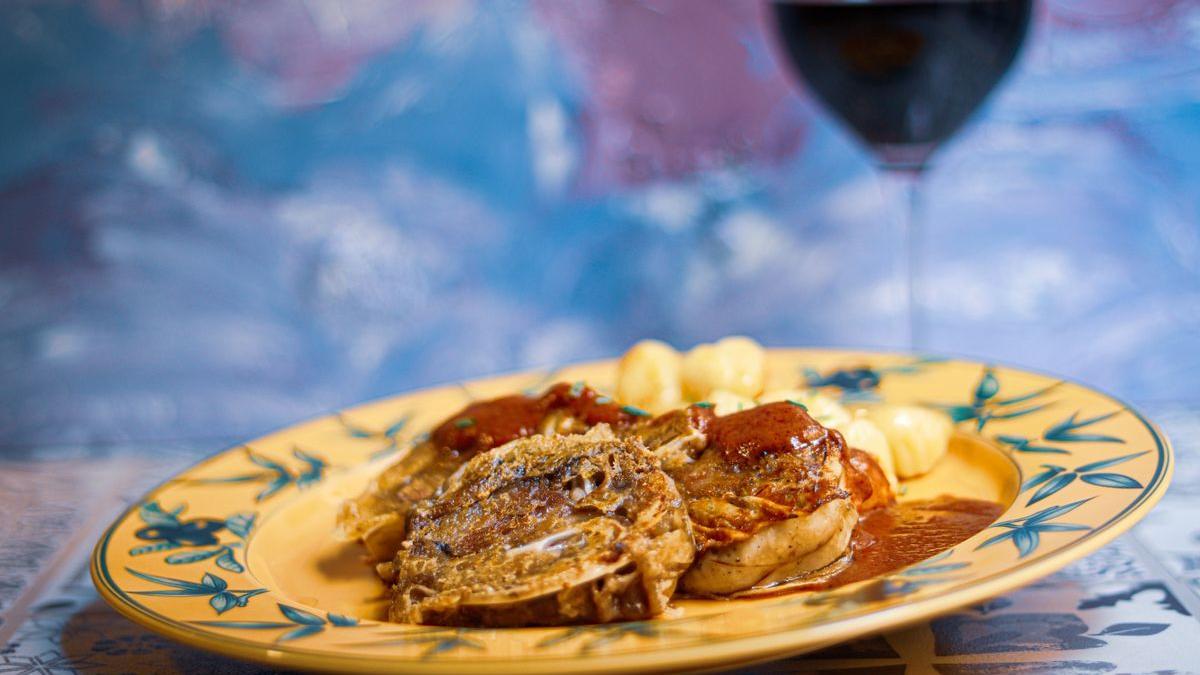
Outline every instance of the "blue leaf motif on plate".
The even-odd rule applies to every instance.
[[[1139,489],[1143,487],[1141,483],[1130,477],[1122,474],[1112,473],[1095,473],[1082,476],[1083,481],[1096,486],[1121,489]]]
[[[1040,488],[1034,493],[1027,503],[1027,505],[1032,505],[1044,499],[1049,497],[1069,485],[1075,480],[1076,475],[1073,471],[1055,476],[1049,480]]]
[[[216,561],[217,566],[230,572],[239,573],[244,572],[244,567],[234,557],[232,548],[226,547]]]
[[[1019,418],[1034,413],[1047,407],[1051,402],[1039,400],[1062,383],[1057,382],[1045,387],[1009,397],[1000,397],[1002,386],[992,367],[986,365],[971,395],[972,399],[969,404],[931,404],[950,415],[954,423],[975,420],[976,431],[982,431],[989,421]]]
[[[214,478],[195,479],[194,482],[204,484],[239,484],[253,482],[266,483],[254,499],[259,502],[267,500],[293,484],[300,489],[306,488],[322,479],[329,465],[325,460],[298,447],[293,448],[292,455],[303,463],[303,468],[294,471],[281,463],[266,456],[255,452],[248,446],[242,446],[247,461],[265,470],[253,473]]]
[[[215,556],[223,549],[216,549],[184,552],[172,554],[166,557],[165,560],[168,564],[188,564],[202,561]]]
[[[178,517],[186,507],[182,505],[172,510],[165,510],[156,502],[152,502],[143,503],[139,508],[139,516],[143,522],[149,525],[174,525],[178,524]]]
[[[1038,546],[1040,540],[1036,527],[1030,527],[1028,528],[1020,528],[1013,530],[1013,541],[1020,553],[1020,557],[1024,557],[1035,550]]]
[[[371,460],[395,452],[399,446],[401,432],[405,429],[412,417],[411,413],[406,413],[391,423],[381,431],[374,431],[356,425],[347,420],[344,415],[339,413],[336,417],[349,436],[356,439],[381,441],[383,445],[369,456]]]
[[[299,627],[284,633],[277,638],[277,642],[284,642],[309,636],[324,631],[323,625],[303,625]]]
[[[1040,439],[1008,434],[997,435],[996,440],[1009,446],[1015,451],[1025,453],[1058,454],[1072,454],[1068,450],[1043,443],[1043,442],[1064,443],[1093,442],[1124,443],[1122,439],[1107,434],[1081,433],[1080,430],[1113,417],[1123,411],[1118,410],[1079,420],[1080,411],[1076,411],[1066,419],[1051,425],[1042,433]],[[1084,471],[1095,470],[1098,466],[1091,469],[1079,469]]]
[[[1033,445],[1038,441],[1035,439],[1030,439],[1026,437],[1006,434],[1001,434],[996,436],[997,440],[1012,447],[1016,451],[1024,453],[1053,454],[1070,454],[1068,450],[1042,445]]]
[[[1132,622],[1112,624],[1094,635],[1103,636],[1149,636],[1158,634],[1170,627],[1170,624],[1162,623],[1139,623]]]
[[[240,513],[232,515],[226,519],[226,526],[228,530],[244,540],[248,537],[250,532],[253,527],[256,517],[256,513]]]
[[[237,606],[237,597],[227,591],[218,593],[212,596],[209,603],[218,614],[221,614],[227,610]]]
[[[327,616],[329,622],[335,626],[343,627],[354,626],[358,625],[358,619],[353,617],[332,613],[328,613]]]
[[[1063,421],[1048,428],[1043,435],[1045,439],[1060,442],[1093,442],[1124,443],[1124,440],[1114,436],[1094,433],[1078,433],[1078,430],[1108,419],[1122,412],[1118,410],[1112,412],[1081,420],[1078,419],[1080,412],[1076,411]]]
[[[839,391],[842,401],[870,401],[879,400],[878,389],[887,374],[901,374],[908,375],[920,373],[926,366],[945,361],[940,357],[923,356],[904,363],[884,367],[864,365],[837,368],[823,374],[813,367],[803,367],[801,371],[807,388],[830,388]]]
[[[1067,504],[1049,507],[1031,515],[993,524],[990,528],[1003,528],[1007,530],[986,540],[976,547],[977,551],[1011,539],[1021,559],[1036,551],[1040,544],[1040,533],[1057,532],[1086,531],[1092,529],[1088,526],[1066,523],[1056,523],[1048,522],[1072,511],[1090,500],[1090,498]]]
[[[218,615],[235,607],[245,607],[251,597],[267,592],[265,589],[235,590],[228,588],[228,583],[223,579],[211,573],[205,573],[199,582],[194,582],[141,572],[127,567],[126,571],[138,578],[166,587],[162,589],[130,592],[140,595],[167,597],[200,597],[209,596],[209,603]]]
[[[325,620],[314,614],[279,603],[279,608],[282,614],[290,620],[298,624],[312,625],[317,626],[324,625]]]
[[[215,558],[216,565],[222,569],[236,573],[244,572],[244,565],[236,559],[235,549],[241,547],[252,529],[256,517],[255,513],[239,513],[224,519],[200,518],[183,520],[179,517],[185,509],[182,505],[171,511],[165,511],[154,501],[139,506],[139,516],[148,525],[134,533],[138,538],[156,543],[131,549],[130,555],[138,555],[187,547],[194,549],[170,554],[164,558],[165,562],[172,565],[193,564]],[[222,543],[219,538],[221,531],[226,530],[238,537],[241,541]]]
[[[277,642],[285,642],[299,639],[320,633],[330,626],[337,628],[359,626],[359,621],[355,618],[328,612],[326,619],[316,614],[277,602],[277,608],[288,622],[238,621],[197,621],[191,622],[201,625],[224,628],[237,629],[264,630],[290,628],[275,638]]]
[[[1083,482],[1098,487],[1121,489],[1139,489],[1144,486],[1132,477],[1122,474],[1110,472],[1101,472],[1097,469],[1108,468],[1141,456],[1147,452],[1141,452],[1089,463],[1078,467],[1068,472],[1065,467],[1046,464],[1040,465],[1043,470],[1025,482],[1021,487],[1021,493],[1038,487],[1025,505],[1029,506],[1050,497],[1071,484],[1078,478]]]
[[[1113,458],[1090,463],[1077,468],[1076,470],[1083,473],[1097,471],[1104,468],[1109,468],[1138,457],[1148,454],[1149,451],[1134,453]]]

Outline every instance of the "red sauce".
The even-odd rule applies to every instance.
[[[851,540],[852,561],[848,567],[825,582],[806,588],[831,588],[881,576],[926,559],[951,548],[991,525],[1004,510],[1003,506],[989,501],[943,496],[935,499],[901,503],[868,512],[862,516]]]
[[[802,406],[787,402],[775,402],[709,420],[707,425],[709,446],[719,449],[729,462],[742,463],[754,462],[764,455],[796,453],[811,447],[827,438],[830,432],[810,416]]]
[[[605,423],[617,429],[630,427],[641,417],[650,416],[636,409],[618,404],[588,387],[563,383],[559,383],[549,388],[540,398],[547,411],[565,410],[589,427]]]
[[[437,447],[465,454],[475,454],[536,433],[546,413],[539,398],[517,395],[513,395],[491,400],[472,403],[445,421],[432,432],[430,438]]]
[[[630,426],[640,417],[633,409],[625,408],[605,398],[589,387],[564,383],[551,386],[542,396],[514,395],[472,403],[447,419],[432,432],[430,438],[435,446],[452,452],[456,455],[470,456],[537,433],[546,417],[552,412],[563,411],[580,421],[587,428],[604,422],[618,429]]]

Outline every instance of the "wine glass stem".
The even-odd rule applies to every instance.
[[[901,267],[905,288],[908,340],[908,349],[915,352],[926,348],[921,312],[923,275],[925,271],[922,256],[922,245],[920,221],[921,211],[921,192],[923,173],[920,169],[884,167],[881,172],[881,178],[888,202],[896,214],[899,232],[903,242]]]

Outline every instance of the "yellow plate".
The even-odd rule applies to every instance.
[[[331,540],[337,502],[353,495],[435,423],[472,399],[543,387],[550,382],[583,380],[610,391],[616,362],[581,364],[552,372],[523,373],[398,396],[291,427],[213,456],[154,489],[111,525],[94,550],[91,571],[98,590],[119,612],[148,628],[197,647],[274,666],[361,672],[522,673],[669,671],[732,666],[791,655],[928,618],[1022,586],[1098,549],[1145,515],[1166,489],[1173,463],[1168,441],[1153,425],[1124,403],[1080,385],[1021,370],[967,361],[823,350],[772,350],[767,361],[771,387],[814,386],[848,401],[876,400],[942,406],[959,422],[951,452],[931,473],[907,484],[904,499],[945,494],[991,498],[1009,506],[994,525],[945,553],[890,575],[831,591],[750,600],[681,602],[665,617],[649,621],[548,629],[459,629],[382,623],[380,587],[354,546]]]

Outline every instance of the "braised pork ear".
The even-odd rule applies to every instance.
[[[537,436],[513,442],[473,458],[447,480],[439,494],[413,510],[408,535],[391,563],[380,566],[381,576],[391,580],[391,621],[446,625],[499,626],[554,625],[650,618],[662,612],[695,552],[682,499],[671,478],[659,468],[657,460],[637,439],[618,439],[604,425],[583,436]]]
[[[841,435],[820,425],[799,405],[781,401],[718,417],[708,408],[696,407],[668,413],[632,431],[660,456],[664,469],[673,477],[685,499],[698,551],[696,562],[680,582],[683,589],[697,595],[725,595],[813,573],[845,555],[858,516],[846,484],[847,450]]]
[[[427,440],[412,447],[398,460],[378,475],[359,497],[342,503],[338,516],[338,535],[345,540],[361,540],[373,560],[384,561],[391,559],[405,535],[409,512],[416,502],[431,497],[448,477],[472,457],[516,439],[538,434],[561,434],[580,433],[598,424],[607,424],[616,429],[630,428],[639,417],[582,384],[558,383],[538,396],[514,395],[473,403],[447,418],[430,433]]]

